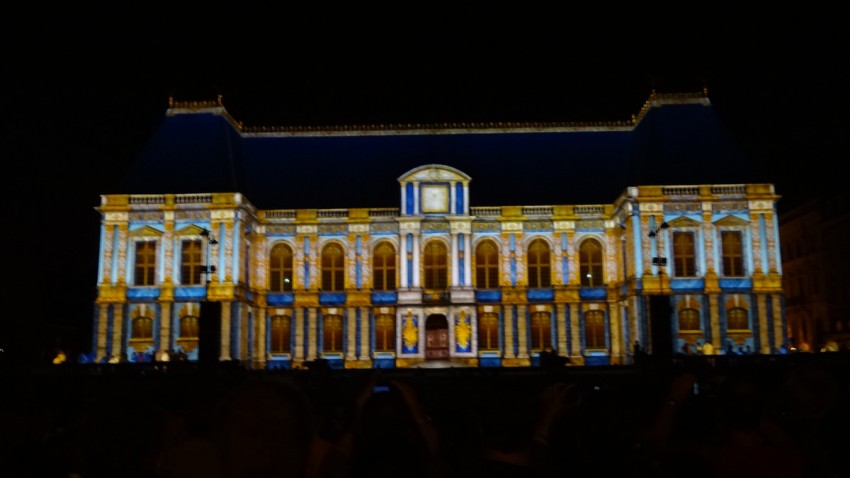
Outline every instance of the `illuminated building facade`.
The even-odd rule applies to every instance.
[[[770,354],[786,341],[775,190],[771,184],[731,182],[628,185],[630,167],[644,168],[664,150],[678,157],[682,143],[677,137],[667,143],[656,134],[667,120],[682,128],[682,115],[700,118],[712,109],[705,95],[652,95],[640,112],[628,122],[573,124],[524,124],[302,128],[248,128],[233,119],[220,102],[171,103],[162,126],[120,192],[101,196],[102,232],[93,345],[97,360],[145,360],[165,350],[183,352],[191,360],[201,358],[207,331],[213,328],[216,360],[237,360],[256,368],[301,367],[322,358],[335,368],[409,367],[432,363],[486,367],[535,366],[542,352],[554,350],[575,365],[629,364],[635,340],[650,352],[671,353],[710,342],[717,353],[748,350]],[[382,189],[366,179],[393,170],[395,206],[328,208],[288,205],[321,203],[330,189],[349,188],[353,204]],[[574,198],[590,170],[606,160],[611,181],[592,185],[597,196],[611,194],[606,201],[536,205],[540,193]],[[508,185],[529,196],[532,205],[473,205],[478,191]],[[702,164],[721,161],[728,153],[706,147],[706,126],[700,122],[694,155],[691,159]],[[475,183],[466,169],[511,167],[500,184]]]

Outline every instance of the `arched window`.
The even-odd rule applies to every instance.
[[[425,246],[423,259],[424,287],[428,290],[445,290],[448,286],[448,273],[447,250],[445,246],[442,242],[436,240],[432,240]]]
[[[378,314],[375,319],[375,351],[380,352],[393,352],[395,349],[395,320],[393,314]]]
[[[281,315],[273,315],[270,320],[270,353],[279,354],[291,353],[290,341],[291,321],[290,317]]]
[[[533,312],[531,319],[531,349],[534,351],[539,351],[548,350],[552,348],[551,336],[550,313],[545,311]]]
[[[595,239],[587,239],[581,243],[579,251],[579,260],[580,282],[582,286],[589,287],[603,285],[603,269],[602,248],[600,243]]]
[[[342,317],[339,315],[329,315],[324,317],[323,322],[323,339],[322,350],[325,352],[342,352],[342,336],[343,328]]]
[[[528,274],[528,286],[531,288],[538,288],[549,287],[551,284],[551,273],[549,245],[543,239],[536,239],[529,245],[527,254]]]
[[[600,310],[593,310],[585,312],[585,347],[588,349],[602,349],[606,348],[605,329],[604,312]]]
[[[722,256],[723,266],[723,276],[739,277],[744,275],[743,266],[743,257],[742,234],[740,231],[721,231]]]
[[[395,249],[391,243],[383,241],[375,248],[373,255],[373,283],[372,285],[374,290],[387,291],[396,289],[396,253]]]
[[[674,276],[679,277],[692,277],[696,275],[695,264],[695,244],[694,233],[690,232],[673,232],[673,239],[674,267]]]
[[[293,290],[293,253],[291,248],[287,244],[279,243],[274,245],[270,253],[269,267],[270,281],[270,292],[288,292]]]
[[[154,344],[153,335],[153,319],[145,316],[142,316],[132,319],[131,326],[131,336],[129,340],[129,344],[136,352],[141,353],[146,351]]]
[[[499,287],[499,273],[498,248],[492,240],[484,240],[477,246],[475,255],[476,287],[480,289],[494,289]]]
[[[139,317],[132,320],[132,339],[153,339],[153,320],[149,317]]]
[[[496,313],[490,312],[479,314],[478,335],[478,345],[480,350],[498,350],[499,346],[498,325],[498,317]]]
[[[136,249],[135,270],[134,279],[134,284],[138,286],[150,286],[155,285],[156,244],[155,242],[145,241],[147,242],[136,242]]]
[[[732,308],[727,311],[727,324],[729,330],[749,330],[749,324],[747,310],[743,308],[735,307],[737,308]]]
[[[688,308],[679,310],[679,331],[701,331],[700,323],[699,310],[692,308]]]
[[[324,247],[321,260],[322,268],[322,290],[329,291],[340,291],[344,290],[344,256],[342,247],[334,242]]]
[[[193,285],[202,284],[201,275],[203,263],[202,258],[202,241],[198,240],[184,240],[181,244],[181,284]]]
[[[194,316],[187,316],[180,318],[179,333],[179,339],[197,339],[199,336],[199,326],[198,317]]]
[[[179,318],[179,336],[177,340],[177,343],[184,351],[189,352],[197,348],[199,339],[199,318],[196,316],[185,316]]]

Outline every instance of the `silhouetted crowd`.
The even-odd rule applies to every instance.
[[[588,477],[592,476],[673,477],[848,477],[847,452],[850,448],[850,370],[846,356],[788,355],[773,363],[719,365],[705,360],[667,365],[577,367],[568,365],[523,369],[292,370],[250,371],[238,366],[199,367],[182,364],[59,365],[39,373],[4,372],[2,389],[0,477],[146,477],[179,478],[320,477],[324,478],[387,477]]]

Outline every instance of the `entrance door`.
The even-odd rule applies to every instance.
[[[448,359],[449,355],[449,348],[448,327],[447,318],[443,315],[430,315],[426,321],[426,347],[425,354],[426,360],[437,360]]]

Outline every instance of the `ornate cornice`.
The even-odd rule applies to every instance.
[[[268,137],[275,136],[371,136],[400,134],[409,135],[442,134],[481,134],[563,132],[579,131],[583,132],[596,131],[630,131],[641,122],[651,108],[671,104],[709,104],[707,88],[700,92],[680,93],[658,93],[653,90],[638,112],[631,115],[628,120],[596,121],[537,122],[507,121],[487,121],[420,123],[347,124],[343,125],[245,125],[231,116],[224,107],[222,95],[218,95],[216,100],[198,101],[179,101],[169,96],[167,115],[191,113],[211,113],[223,115],[237,131],[246,136]]]

